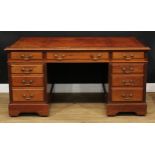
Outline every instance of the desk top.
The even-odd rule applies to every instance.
[[[23,37],[21,38],[13,44],[5,49],[6,50],[51,50],[150,50],[150,48],[146,46],[135,38],[136,37]]]

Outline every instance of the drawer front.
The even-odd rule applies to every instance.
[[[126,86],[130,87],[143,86],[144,82],[144,76],[142,75],[121,75],[113,74],[112,77],[112,86],[117,87],[121,86],[122,87],[126,87]]]
[[[10,53],[10,57],[11,59],[20,60],[28,61],[31,60],[38,60],[43,58],[43,56],[42,52],[22,52],[18,51],[20,52],[12,52]]]
[[[112,73],[128,74],[138,73],[140,74],[143,74],[144,72],[144,63],[113,63],[112,66]]]
[[[82,51],[78,52],[61,52],[57,51],[59,52],[48,52],[46,56],[48,60],[49,59],[58,61],[69,60],[89,60],[96,61],[109,59],[109,53],[107,52],[80,52]]]
[[[125,102],[139,101],[139,102],[143,101],[143,88],[134,88],[136,89],[132,88],[123,88],[125,89],[121,88],[112,88],[112,101],[115,102],[119,101],[124,102]]]
[[[15,87],[19,87],[17,86],[24,87],[39,87],[44,86],[44,80],[43,75],[39,75],[37,76],[12,76],[12,86]]]
[[[123,51],[125,52],[113,52],[112,55],[112,59],[117,59],[131,61],[129,60],[140,59],[144,59],[145,55],[144,56],[144,52],[131,52],[125,51],[127,52]]]
[[[21,65],[17,64],[19,65],[11,65],[11,73],[16,73],[14,74],[19,73],[28,74],[39,73],[43,73],[43,65],[35,64],[37,65]]]
[[[44,89],[42,88],[43,89],[39,88],[41,89],[15,89],[11,90],[13,91],[13,101],[15,102],[19,102],[17,101],[21,102],[21,101],[25,102],[29,102],[33,101],[36,102],[34,101],[39,102],[44,101]]]

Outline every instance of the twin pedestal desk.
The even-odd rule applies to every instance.
[[[72,66],[72,63],[108,63],[108,80],[109,84],[107,102],[106,106],[107,108],[107,116],[114,116],[120,112],[134,112],[138,115],[145,115],[147,111],[146,98],[146,86],[147,64],[147,59],[146,52],[150,49],[133,37],[24,37],[5,49],[8,54],[8,66],[10,90],[10,97],[9,112],[10,116],[17,116],[21,113],[36,113],[42,116],[49,116],[49,110],[47,88],[47,63],[70,63]]]

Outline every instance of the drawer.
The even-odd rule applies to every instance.
[[[22,76],[13,75],[11,79],[12,79],[12,86],[15,87],[19,87],[17,86],[23,87],[27,87],[25,86],[30,87],[39,87],[44,86],[44,79],[43,75],[31,76],[24,76],[20,75]]]
[[[16,60],[25,60],[23,61],[36,60],[43,59],[43,53],[41,52],[24,52],[18,51],[20,52],[11,52],[10,54],[10,58]]]
[[[69,60],[90,60],[95,61],[109,59],[109,53],[107,52],[87,52],[83,51],[75,52],[69,52],[63,51],[65,52],[61,51],[63,52],[55,51],[57,52],[48,52],[46,56],[48,60],[49,59],[58,61]]]
[[[26,74],[39,73],[43,73],[43,65],[38,64],[34,65],[27,65],[13,64],[15,65],[11,65],[11,73],[21,73]]]
[[[37,101],[39,102],[44,101],[44,90],[43,88],[35,89],[19,89],[21,88],[15,89],[15,87],[12,91],[14,92],[12,92],[13,94],[13,101],[16,102],[21,102],[21,101],[26,102],[35,101],[33,102]]]
[[[140,74],[143,74],[144,72],[144,63],[113,63],[112,66],[112,73],[128,74],[138,73]]]
[[[118,86],[124,87],[128,86],[129,87],[134,87],[138,86],[136,87],[143,86],[144,84],[144,75],[121,75],[113,74],[112,77],[112,86],[117,87],[117,86],[120,87]]]
[[[123,51],[119,52],[113,52],[112,55],[112,59],[117,59],[131,61],[129,60],[140,59],[144,59],[144,56],[145,58],[144,52],[138,52],[140,51],[136,52],[130,52],[126,51],[122,52]]]
[[[136,102],[140,101],[139,102],[143,101],[143,88],[112,88],[112,101],[115,102],[120,101],[124,102],[123,101],[125,102],[138,101]]]

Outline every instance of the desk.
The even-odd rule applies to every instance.
[[[10,116],[17,116],[21,113],[36,113],[42,116],[48,116],[49,112],[48,98],[47,91],[47,63],[108,63],[109,73],[108,77],[109,81],[108,97],[107,102],[107,116],[113,116],[120,112],[134,112],[138,115],[145,115],[147,110],[146,99],[146,85],[147,63],[147,59],[146,52],[151,49],[146,46],[139,41],[134,37],[23,37],[13,44],[5,49],[8,54],[8,63],[10,91],[10,97],[9,112]]]

